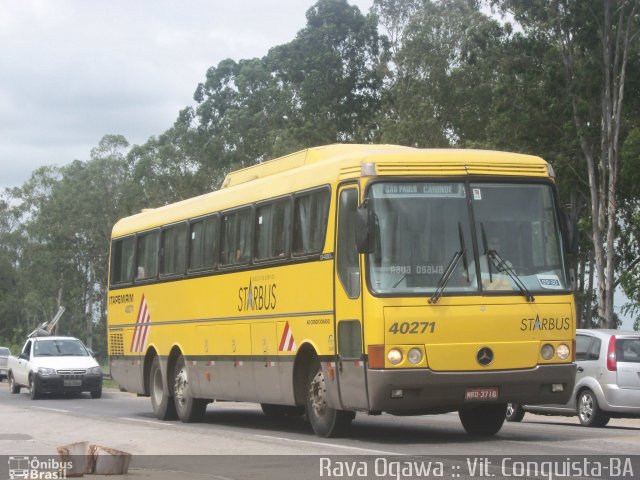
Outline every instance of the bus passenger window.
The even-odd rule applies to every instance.
[[[251,236],[252,212],[250,207],[242,210],[229,213],[221,217],[221,237],[220,264],[225,266],[247,264],[251,258],[252,245]]]
[[[114,284],[129,282],[133,281],[134,253],[134,249],[135,237],[132,236],[124,239],[114,240],[112,248],[112,264],[111,283]]]
[[[256,229],[256,260],[262,260],[284,258],[288,256],[290,239],[290,214],[291,208],[290,201],[287,199],[258,207],[256,211],[255,227]]]
[[[294,211],[293,236],[293,255],[304,255],[322,252],[324,244],[328,216],[330,193],[327,189],[321,191],[315,192],[298,196],[295,200]]]
[[[166,228],[162,232],[161,261],[161,266],[160,273],[163,275],[180,274],[184,274],[185,270],[186,250],[186,222],[178,225]]]
[[[218,216],[214,216],[191,222],[190,237],[189,236],[190,246],[189,270],[192,271],[208,269],[212,269],[215,265],[215,253],[217,245],[218,229]]]
[[[143,280],[157,277],[158,271],[159,236],[158,231],[139,236],[137,240],[137,267],[136,280]]]

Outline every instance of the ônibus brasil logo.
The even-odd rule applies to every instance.
[[[74,464],[70,461],[61,461],[54,458],[48,458],[45,460],[40,460],[36,457],[20,456],[9,456],[8,460],[9,474],[10,480],[22,479],[27,480],[53,480],[66,479],[68,470],[72,470]]]

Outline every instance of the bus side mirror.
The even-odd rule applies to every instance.
[[[578,233],[577,222],[575,218],[563,209],[561,211],[563,223],[565,246],[567,253],[572,254],[578,253]]]
[[[361,253],[373,253],[373,231],[371,217],[371,211],[369,207],[369,201],[367,198],[358,208],[356,214],[355,238],[358,252]]]

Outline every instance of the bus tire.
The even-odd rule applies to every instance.
[[[157,356],[153,359],[149,374],[149,381],[150,397],[155,417],[161,420],[175,420],[177,416],[175,408],[175,404],[173,398],[164,392],[162,374],[159,358]]]
[[[21,389],[21,386],[16,383],[12,372],[10,372],[9,375],[9,386],[11,394],[19,394]]]
[[[321,437],[333,437],[340,436],[346,433],[355,415],[354,412],[340,410],[329,407],[327,403],[326,382],[320,363],[316,360],[310,369],[307,383],[308,387],[306,399],[306,413],[315,434]]]
[[[521,405],[516,403],[508,403],[507,406],[505,418],[508,422],[520,422],[524,418],[525,412]]]
[[[204,399],[200,399],[194,398],[191,391],[189,379],[185,361],[182,355],[177,360],[175,368],[174,383],[174,393],[175,407],[178,417],[182,422],[187,423],[197,422],[203,419],[208,401]]]
[[[266,416],[275,418],[289,416],[302,416],[304,413],[304,407],[283,405],[260,403],[263,412]]]
[[[490,404],[488,405],[479,405],[472,407],[459,410],[459,416],[462,424],[467,433],[474,436],[483,437],[489,437],[495,435],[501,428],[505,420],[506,410],[506,404]]]
[[[582,426],[599,428],[604,427],[609,422],[610,418],[599,406],[595,394],[590,389],[586,388],[581,391],[578,397],[578,414],[579,420]]]

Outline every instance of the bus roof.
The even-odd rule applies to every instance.
[[[313,187],[362,176],[362,165],[374,163],[376,176],[455,176],[478,175],[549,177],[547,162],[537,156],[486,150],[448,149],[422,149],[393,145],[334,144],[306,149],[295,153],[238,170],[227,175],[220,190],[154,209],[145,209],[141,213],[120,220],[113,228],[113,238],[198,216]]]

